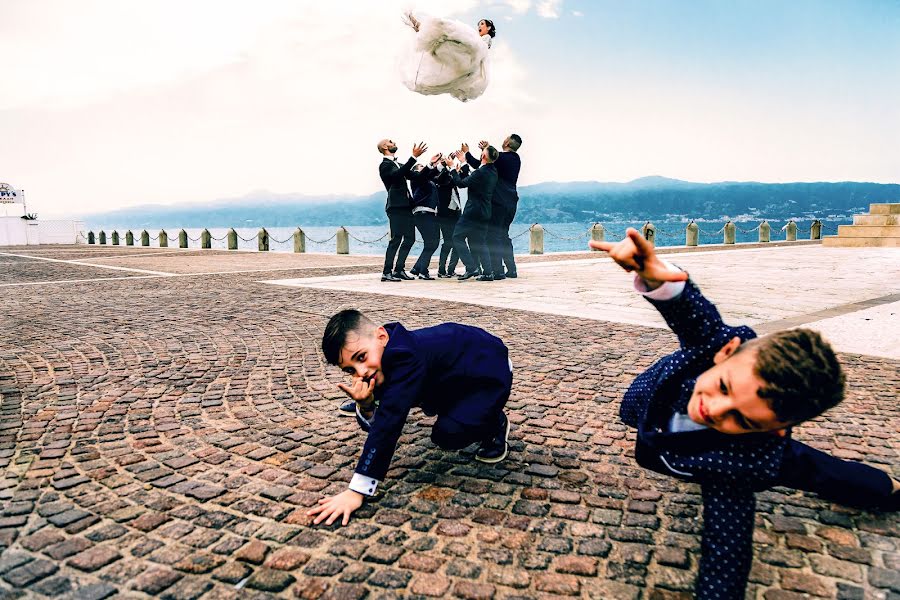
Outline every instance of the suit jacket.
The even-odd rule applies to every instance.
[[[781,437],[766,433],[729,435],[710,429],[679,433],[668,432],[667,421],[675,411],[684,413],[696,377],[713,366],[713,356],[735,335],[744,341],[757,337],[751,328],[725,325],[717,310],[689,280],[678,297],[665,301],[648,300],[655,305],[679,340],[681,349],[660,360],[635,379],[623,398],[619,414],[623,422],[638,429],[635,456],[639,464],[655,471],[701,485],[704,508],[704,526],[701,558],[696,590],[697,598],[731,598],[742,600],[751,563],[755,505],[754,493],[774,485],[781,469],[786,447],[794,443],[789,436]]]
[[[521,166],[521,158],[516,152],[508,151],[502,151],[494,164],[498,174],[498,180],[492,201],[510,208],[514,208],[518,201],[518,196],[516,186]],[[472,154],[467,152],[466,159],[468,164],[477,169],[480,164],[480,160],[476,159]]]
[[[410,183],[412,190],[412,207],[428,207],[436,210],[438,206],[438,189],[435,180],[438,174],[438,169],[427,167],[416,174],[414,171],[410,176]]]
[[[411,195],[407,184],[407,180],[416,161],[415,157],[411,157],[402,166],[385,156],[379,167],[379,173],[388,195],[386,201],[386,211],[399,210],[408,210],[411,206]]]
[[[451,199],[456,196],[458,205],[462,205],[458,194],[458,190],[454,184],[451,174],[452,169],[446,169],[441,172],[436,181],[438,192],[438,200],[437,213],[438,217],[451,218],[449,219],[457,218],[461,215],[461,210],[450,210]],[[467,175],[469,171],[468,165],[463,165],[464,174]]]
[[[497,382],[510,386],[511,378],[507,348],[500,339],[479,328],[455,323],[444,323],[436,326],[410,331],[397,322],[384,325],[390,337],[382,356],[381,367],[385,380],[376,390],[375,395],[378,404],[370,426],[359,419],[360,425],[369,432],[355,472],[379,480],[384,479],[404,425],[411,409],[418,406],[428,415],[443,414],[471,389]]]
[[[468,188],[468,198],[462,214],[462,220],[477,222],[489,222],[491,215],[491,202],[497,183],[497,172],[493,164],[487,164],[462,177],[455,171],[451,173],[453,183],[458,187]]]

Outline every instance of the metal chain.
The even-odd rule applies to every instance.
[[[383,240],[390,235],[389,231],[387,232],[379,238],[375,240],[369,241],[358,238],[352,234],[348,230],[348,236],[352,239],[360,243],[365,244],[375,244]]]
[[[337,232],[334,233],[331,237],[327,239],[322,241],[318,241],[308,236],[306,236],[306,240],[316,244],[323,244],[329,242],[334,239],[336,238]]]
[[[278,240],[270,236],[269,237],[270,242],[273,242],[277,244],[283,244],[288,242],[292,240],[293,236],[290,237],[284,240]]]
[[[243,237],[235,231],[235,233],[240,240],[247,242],[251,242],[257,239],[258,235],[259,234],[257,234],[252,237],[248,239]]]
[[[513,240],[523,236],[529,233],[530,232],[530,228],[528,229],[526,229],[520,233],[515,236],[511,237],[510,240]]]
[[[551,232],[547,228],[543,228],[544,233],[548,234],[552,237],[565,241],[571,241],[583,239],[585,238],[587,234],[583,234],[578,236],[570,237],[566,237],[557,235]]]

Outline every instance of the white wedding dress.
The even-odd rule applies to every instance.
[[[428,17],[421,17],[419,28],[410,47],[401,58],[400,66],[404,84],[412,91],[425,95],[449,94],[455,98],[464,102],[481,96],[487,87],[489,79],[489,51],[491,40],[489,35],[479,36],[476,30],[458,21]]]

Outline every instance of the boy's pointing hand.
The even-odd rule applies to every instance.
[[[609,242],[589,241],[589,247],[604,251],[625,270],[636,272],[651,290],[657,288],[666,282],[686,281],[689,277],[687,272],[670,270],[668,266],[657,257],[654,247],[635,228],[629,228],[626,232],[626,237],[620,242]]]

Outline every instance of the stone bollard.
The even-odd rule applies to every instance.
[[[347,230],[342,226],[337,230],[336,237],[336,246],[337,254],[349,254],[349,234]]]
[[[262,252],[269,251],[269,236],[267,231],[265,228],[261,228],[258,233],[258,251]]]
[[[181,229],[178,235],[179,243],[179,248],[188,248],[188,238],[187,234],[185,230]]]
[[[813,240],[821,239],[822,223],[820,220],[814,220],[811,225],[810,234],[810,239]]]
[[[134,235],[132,231],[128,230],[125,237],[126,241],[126,245],[130,246],[134,246]]]
[[[766,243],[770,242],[771,227],[765,219],[759,226],[758,237],[758,241],[761,243]]]
[[[149,234],[146,230],[143,230],[141,234],[141,245],[147,247],[148,247],[150,243]]]
[[[227,234],[227,242],[228,250],[237,250],[238,246],[238,239],[236,231],[232,227]]]
[[[293,249],[294,253],[305,253],[306,249],[306,238],[305,234],[302,229],[298,227],[293,235]]]
[[[93,231],[89,231],[88,236],[88,244],[94,244],[96,243],[96,239],[95,235]]]
[[[544,228],[539,224],[533,224],[530,229],[529,254],[544,254]]]
[[[699,227],[693,220],[686,226],[686,246],[698,246],[699,240]]]
[[[208,229],[204,229],[201,235],[201,249],[211,249],[211,235]]]
[[[603,227],[600,223],[594,223],[589,231],[589,236],[592,241],[599,241],[601,242],[605,240],[605,231]],[[599,250],[592,248],[591,247],[591,251],[599,251]]]
[[[653,245],[655,245],[655,238],[656,228],[653,224],[648,221],[642,228],[641,232],[643,237],[649,242]]]
[[[797,227],[796,223],[791,219],[785,226],[786,232],[786,241],[796,241],[797,237]]]
[[[106,244],[107,240],[105,231],[101,230],[99,234],[99,244],[104,245]]]
[[[159,242],[159,247],[164,248],[168,248],[168,233],[164,230],[160,230],[159,237],[158,236]]]
[[[120,245],[120,237],[117,231],[114,230],[111,235],[112,241],[112,245],[116,246]]]
[[[735,244],[736,232],[736,228],[735,224],[728,220],[724,227],[724,238],[723,240],[724,244]]]

